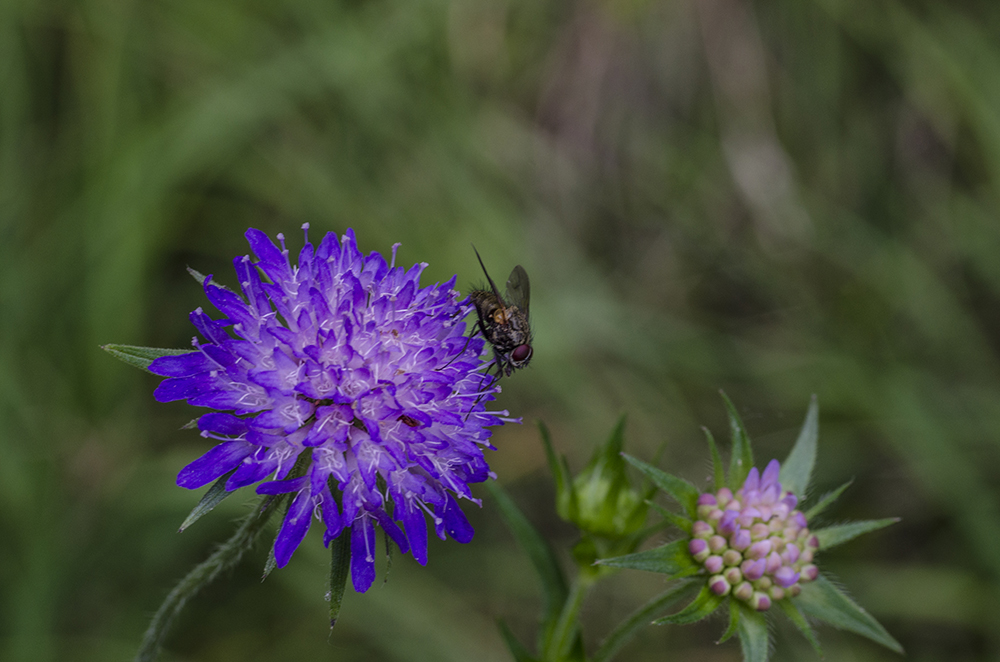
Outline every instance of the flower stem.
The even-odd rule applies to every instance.
[[[648,603],[636,611],[614,629],[602,642],[590,662],[607,662],[641,629],[650,624],[653,617],[685,596],[692,584],[692,579],[678,584],[653,599]]]
[[[547,649],[544,653],[544,660],[564,660],[568,658],[575,642],[579,631],[579,614],[584,600],[594,580],[591,574],[585,571],[581,571],[572,585],[550,639]]]
[[[251,547],[282,499],[271,495],[261,500],[254,509],[243,521],[233,536],[219,547],[211,556],[188,573],[168,595],[154,616],[143,638],[134,662],[154,662],[159,655],[163,642],[175,619],[190,599],[211,582],[222,572],[237,565],[244,553]]]

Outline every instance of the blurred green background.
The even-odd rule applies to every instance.
[[[185,348],[194,332],[186,314],[206,300],[185,265],[233,285],[232,257],[249,252],[241,234],[249,226],[284,235],[297,251],[307,221],[313,238],[354,227],[365,252],[401,243],[400,262],[428,261],[425,284],[458,275],[463,290],[481,279],[472,241],[498,281],[518,262],[531,274],[535,355],[530,368],[505,381],[500,403],[526,422],[498,430],[490,461],[500,481],[545,533],[565,550],[574,536],[556,517],[534,419],[548,422],[558,447],[578,469],[621,413],[628,413],[627,448],[647,459],[666,441],[662,466],[699,483],[709,472],[700,424],[726,436],[720,387],[734,399],[755,441],[758,461],[786,455],[813,392],[821,404],[818,492],[855,478],[833,518],[903,517],[902,523],[832,551],[820,561],[901,641],[914,661],[1000,659],[1000,205],[1000,5],[990,0],[618,0],[173,0],[8,0],[0,4],[0,661],[129,660],[152,613],[173,583],[231,532],[245,506],[235,497],[182,535],[175,531],[199,495],[174,486],[176,471],[207,448],[195,432],[178,430],[196,411],[152,401],[156,381],[99,351],[102,342]],[[287,567],[259,583],[266,546],[200,596],[179,621],[163,660],[272,660],[499,661],[508,659],[493,623],[500,616],[530,642],[540,601],[531,568],[488,502],[465,507],[478,533],[470,545],[433,541],[426,570],[397,554],[388,583],[348,598],[337,630],[328,638],[324,597],[327,557],[314,530]],[[683,628],[649,628],[620,655],[622,660],[738,660],[735,641],[717,647],[721,621]],[[660,577],[629,571],[603,583],[584,608],[590,646],[660,586]],[[825,628],[819,632],[830,660],[898,660],[868,641]],[[779,627],[778,660],[814,659],[803,639]]]

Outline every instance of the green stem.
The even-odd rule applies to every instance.
[[[655,598],[635,612],[613,630],[602,642],[590,662],[607,662],[641,629],[650,624],[654,616],[684,597],[689,590],[695,580],[687,580],[673,587]]]
[[[135,662],[154,662],[159,655],[163,642],[175,619],[190,598],[195,596],[199,590],[214,580],[220,573],[237,565],[244,553],[251,547],[282,499],[271,495],[261,500],[257,506],[244,520],[233,536],[219,547],[211,556],[188,573],[169,594],[156,613],[143,637]]]
[[[584,600],[591,586],[595,581],[591,574],[585,571],[581,571],[572,585],[550,639],[548,647],[544,652],[544,659],[551,661],[565,660],[570,654],[579,631],[579,615]]]

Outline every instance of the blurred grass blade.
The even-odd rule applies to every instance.
[[[730,605],[740,610],[737,627],[737,631],[740,641],[743,658],[743,662],[767,662],[770,650],[769,634],[767,620],[764,613],[755,611],[737,601],[733,600]]]
[[[732,599],[728,602],[729,612],[729,621],[726,629],[721,636],[717,643],[722,643],[728,640],[738,632],[741,611]]]
[[[500,633],[509,651],[516,662],[540,662],[538,659],[533,657],[524,645],[520,642],[509,628],[503,619],[499,619],[497,623]]]
[[[820,543],[819,550],[826,550],[853,539],[865,533],[875,531],[900,521],[900,518],[884,518],[886,519],[860,521],[837,525],[813,531]]]
[[[696,487],[687,481],[669,474],[657,468],[627,454],[622,454],[627,461],[639,469],[652,480],[655,485],[672,496],[684,509],[688,516],[693,518],[696,514],[697,501],[699,493]]]
[[[750,440],[743,423],[735,407],[725,392],[720,391],[727,411],[731,434],[731,451],[730,468],[728,478],[728,485],[734,492],[742,486],[753,464],[753,455]]]
[[[573,488],[572,476],[567,465],[565,457],[557,455],[554,449],[548,429],[543,422],[539,420],[538,425],[550,471],[555,481],[556,488],[557,510],[560,516],[569,521],[575,519],[578,509],[575,490]]]
[[[330,543],[331,561],[329,578],[330,620],[330,628],[334,627],[339,617],[347,581],[350,563],[350,527],[345,527],[340,534]]]
[[[567,582],[551,547],[530,523],[506,492],[493,481],[488,481],[483,485],[499,506],[501,516],[522,549],[526,553],[540,580],[542,591],[544,608],[540,638],[543,642],[549,639],[558,619],[569,592]]]
[[[116,358],[135,367],[148,371],[148,367],[155,359],[163,357],[190,353],[196,350],[186,349],[171,349],[144,347],[116,344],[105,344],[100,347]]]
[[[847,630],[866,637],[898,653],[903,654],[902,647],[870,614],[857,604],[827,578],[822,575],[814,581],[803,584],[801,594],[794,598],[797,604],[806,615],[828,623],[838,628]]]
[[[785,614],[793,624],[812,646],[821,659],[823,655],[817,636],[814,631],[794,601],[787,599],[775,601],[783,610]]]
[[[697,580],[686,580],[672,587],[665,592],[654,598],[623,621],[602,641],[590,662],[608,662],[640,630],[650,624],[655,615],[683,599],[691,592],[692,587],[696,585]]]
[[[779,481],[784,489],[789,491],[801,498],[805,496],[814,466],[817,453],[818,427],[818,401],[815,393],[811,399],[804,423],[796,442],[781,468]]]
[[[690,624],[701,620],[712,614],[722,603],[727,598],[715,594],[705,585],[693,601],[679,612],[653,621],[654,625],[675,624]]]
[[[824,496],[804,514],[807,520],[811,522],[813,518],[821,513],[828,507],[853,483],[852,479]]]
[[[178,532],[182,532],[203,516],[212,510],[221,502],[237,491],[226,491],[225,485],[230,476],[237,470],[235,468],[218,479],[202,497],[200,501],[182,523]]]

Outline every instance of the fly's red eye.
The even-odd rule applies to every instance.
[[[511,354],[511,359],[516,365],[527,361],[531,357],[532,349],[528,344],[522,344],[514,349]]]

